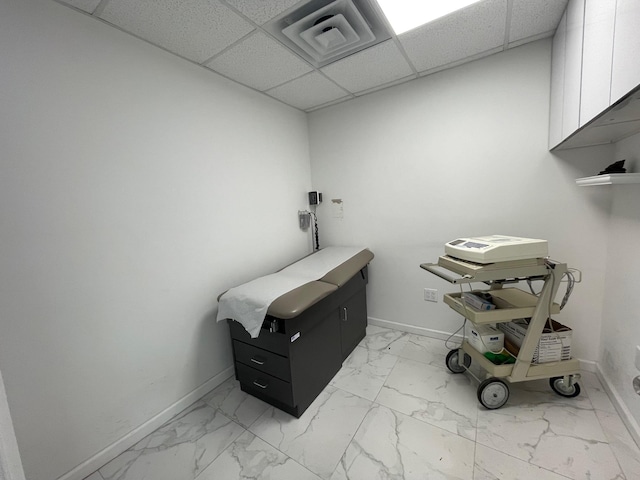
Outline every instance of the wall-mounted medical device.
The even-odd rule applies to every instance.
[[[317,191],[311,191],[309,192],[308,193],[309,205],[312,205],[311,206],[320,204],[322,201],[322,193]]]
[[[303,230],[308,230],[311,225],[311,219],[313,216],[313,231],[315,239],[315,243],[314,250],[319,250],[319,240],[318,223],[316,213],[316,208],[322,201],[322,193],[317,191],[310,191],[308,194],[308,201],[311,211],[303,210],[305,211],[298,211],[299,227]]]
[[[298,211],[299,221],[299,226],[302,230],[306,230],[310,227],[311,213],[308,211]]]
[[[483,264],[548,257],[548,242],[544,240],[498,235],[491,235],[489,236],[461,238],[449,242],[445,244],[445,253],[450,256],[463,260]]]

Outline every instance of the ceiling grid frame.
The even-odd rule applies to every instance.
[[[272,33],[262,26],[275,18],[287,15],[296,10],[299,6],[299,2],[291,7],[279,13],[274,17],[267,20],[262,24],[258,24],[244,13],[226,0],[218,0],[223,4],[227,5],[231,9],[241,16],[247,21],[254,25],[256,29],[261,31],[276,41],[279,41]],[[298,57],[304,61],[315,71],[324,77],[328,81],[334,84],[338,87],[344,90],[344,88],[335,82],[303,57]],[[272,87],[266,90],[271,90],[285,85],[302,77],[307,74],[304,74],[298,77],[292,78]],[[282,45],[285,47],[293,54],[297,54],[286,45]],[[346,90],[345,90],[351,99],[356,97]],[[287,103],[275,97],[269,96],[285,104]],[[208,61],[211,61],[223,53],[221,52]],[[261,93],[265,93],[266,92],[255,89],[253,89]],[[225,75],[224,75],[222,75],[231,80],[235,80]],[[102,0],[106,2],[111,0]],[[253,88],[245,84],[249,88]],[[216,73],[220,73],[213,70]]]
[[[461,53],[467,51],[473,53],[441,64],[429,65],[426,69],[415,64],[406,47],[407,36],[412,34],[418,47],[427,52],[433,47],[428,40],[428,32],[434,28],[454,29],[446,34],[456,39],[455,28],[463,28],[465,20],[471,26],[476,20],[469,12],[469,7],[405,33],[397,36],[375,0],[354,0],[367,2],[367,8],[373,11],[389,33],[387,42],[392,42],[395,48],[379,47],[379,52],[386,52],[379,60],[373,50],[367,55],[356,56],[381,43],[341,58],[324,66],[336,64],[344,60],[340,65],[332,68],[333,73],[340,71],[341,82],[326,74],[323,70],[298,54],[274,36],[266,26],[275,19],[289,15],[316,0],[264,0],[258,9],[248,0],[208,0],[212,9],[224,8],[242,21],[248,31],[205,58],[192,59],[178,52],[180,48],[170,42],[164,46],[130,30],[101,18],[110,5],[114,6],[118,0],[49,0],[81,13],[218,75],[283,103],[307,112],[313,111],[388,88],[534,41],[552,36],[555,31],[568,0],[503,0],[506,4],[506,13],[501,24],[504,29],[501,45],[491,46],[479,45],[477,54],[471,49],[460,48]],[[242,45],[260,32],[277,42],[296,58],[295,62],[304,62],[310,69],[300,75],[301,69],[290,68],[290,78],[283,75],[276,85],[249,80],[241,81],[242,76],[251,70],[249,60],[238,60],[238,73],[233,70],[233,61],[227,67],[227,71],[217,71],[207,66],[236,48],[240,52]],[[322,78],[321,82],[312,82],[316,88],[330,87],[324,92],[310,93],[309,98],[333,98],[327,101],[301,108],[283,94],[288,90],[295,91],[294,85],[308,83],[310,74],[314,74],[314,79]],[[372,59],[381,63],[381,68],[389,68],[386,74],[372,75],[373,70]],[[198,0],[184,0],[184,10],[207,4]],[[158,0],[158,8],[181,8],[169,0]],[[267,59],[254,74],[259,77],[261,71],[268,75],[266,68],[275,68]],[[190,24],[180,24],[180,33],[175,35],[189,34]],[[393,73],[388,65],[398,61],[397,67],[407,70]],[[287,62],[286,55],[279,57],[274,43],[274,58]],[[501,0],[483,0],[480,4],[495,4]],[[391,62],[384,63],[386,54],[394,55]],[[368,70],[370,78],[358,79],[358,75],[364,76]],[[328,5],[331,0],[319,0],[321,5]],[[466,41],[478,40],[472,35],[468,35]],[[243,4],[247,4],[246,15],[241,9]],[[200,41],[207,36],[200,30]],[[278,92],[279,97],[268,94]],[[256,89],[251,84],[261,86]]]

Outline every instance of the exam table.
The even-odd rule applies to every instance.
[[[341,247],[328,247],[302,259],[274,274],[256,279],[258,288],[269,287],[281,281],[283,289],[288,285],[299,285],[267,301],[266,312],[258,323],[243,324],[243,312],[249,312],[248,316],[259,308],[251,308],[250,289],[236,295],[237,314],[222,304],[233,289],[218,297],[221,304],[218,320],[226,319],[229,325],[233,349],[235,373],[242,390],[296,417],[302,414],[341,368],[342,363],[365,336],[367,323],[366,288],[368,281],[368,264],[375,256],[367,249],[345,249]],[[249,302],[250,308],[246,308],[245,302]],[[312,272],[307,274],[307,266]]]

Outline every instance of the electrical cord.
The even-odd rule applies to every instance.
[[[463,317],[463,321],[462,325],[445,340],[445,347],[450,350],[454,348],[457,348],[461,345],[457,344],[452,347],[448,346],[449,341],[459,332],[463,330],[463,342],[465,335],[464,328],[466,324],[467,319]]]
[[[319,244],[319,240],[318,223],[316,214],[313,210],[313,212],[310,212],[314,220],[314,225],[315,245],[315,250],[319,250],[320,248]]]
[[[576,281],[574,273],[572,270],[567,270],[560,280],[561,283],[566,275],[567,279],[567,288],[559,306],[559,310],[562,310],[566,305],[573,291]],[[551,311],[554,299],[550,296],[548,304],[548,316],[546,325],[552,333],[556,333],[551,316]],[[530,278],[526,280],[533,295],[539,296],[541,292],[535,293],[532,286]],[[556,274],[554,269],[549,268],[553,283],[555,284],[556,280]],[[556,331],[559,332],[569,330],[566,326]]]
[[[575,275],[573,270],[567,270],[563,275],[560,282],[564,282],[564,277],[567,277],[567,287],[564,295],[562,300],[560,304],[560,310],[562,310],[566,305],[574,289],[575,283],[580,283],[576,280]],[[526,281],[532,294],[536,296],[539,296],[541,292],[535,292],[532,283],[532,279],[527,279]],[[555,273],[553,269],[550,269],[551,272],[555,282]]]
[[[576,282],[575,276],[573,272],[568,269],[562,277],[566,276],[568,280],[567,288],[564,296],[561,302],[560,307],[561,311],[567,303],[571,295]]]
[[[457,348],[462,344],[458,345],[453,346],[455,347],[450,347],[448,344],[451,339],[459,332],[462,330],[462,342],[464,342],[466,336],[466,332],[465,327],[467,320],[467,315],[463,315],[463,321],[461,326],[448,337],[445,341],[445,347],[450,350]],[[465,302],[462,299],[463,290],[462,289],[462,284],[458,284],[461,291],[461,301],[465,309],[465,313],[467,313],[466,306]]]

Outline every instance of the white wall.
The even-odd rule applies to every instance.
[[[640,255],[634,250],[640,243],[640,185],[619,185],[608,188],[613,198],[613,205],[610,226],[608,230],[608,250],[605,297],[602,320],[602,356],[600,366],[607,380],[615,390],[635,421],[635,429],[636,441],[640,442],[640,397],[634,391],[631,380],[640,373],[634,366],[636,348],[640,343],[640,296],[637,289],[639,283],[637,277],[640,267]],[[640,133],[615,145],[615,160],[626,159],[636,173],[640,164]]]
[[[229,373],[232,363],[227,325],[215,323],[216,296],[229,287],[268,272],[309,252],[310,237],[297,228],[297,210],[305,208],[310,174],[306,116],[56,3],[33,0],[3,0],[0,4],[0,224],[0,362],[26,475],[29,480],[50,480],[63,475],[204,385]]]
[[[368,245],[376,255],[370,267],[369,314],[374,320],[407,325],[407,329],[433,334],[455,331],[462,319],[444,304],[423,301],[423,288],[438,288],[439,294],[458,289],[419,268],[419,264],[435,260],[443,253],[443,244],[460,236],[500,234],[549,239],[551,256],[585,272],[583,282],[576,288],[570,303],[556,319],[575,328],[574,356],[591,361],[597,361],[607,236],[605,227],[610,206],[606,193],[576,188],[575,178],[594,174],[611,161],[611,146],[563,152],[561,160],[547,151],[550,68],[550,40],[544,40],[309,114],[313,186],[323,192],[326,200],[318,209],[322,244],[348,243]],[[343,199],[344,219],[332,218],[331,199]]]

